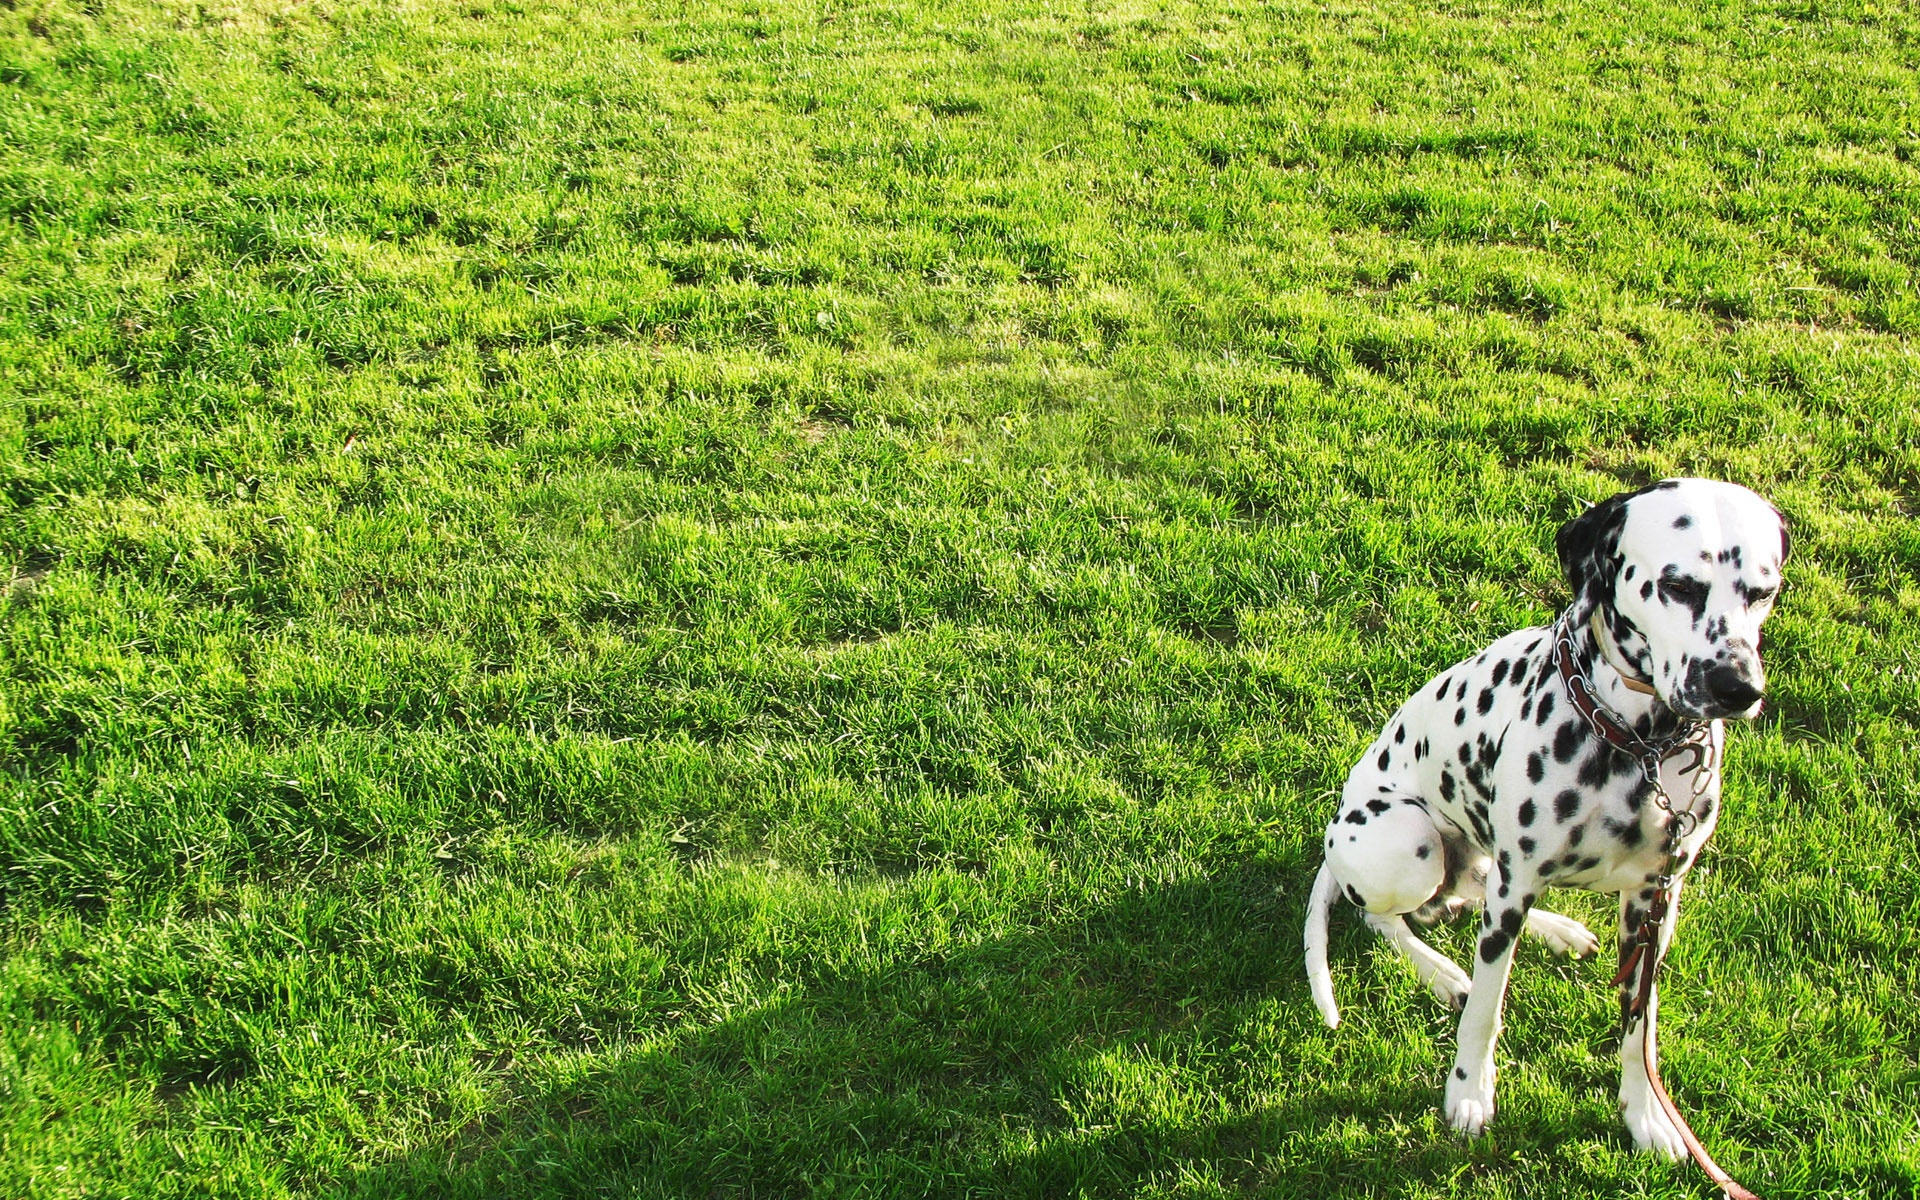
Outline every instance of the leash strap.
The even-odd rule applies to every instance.
[[[1656,1064],[1654,1039],[1650,1028],[1643,1031],[1642,1048],[1644,1067],[1656,1100],[1678,1131],[1691,1157],[1730,1200],[1760,1200],[1756,1195],[1733,1179],[1711,1156],[1681,1113],[1665,1087]],[[1659,929],[1668,914],[1671,897],[1669,889],[1663,886],[1657,892],[1635,935],[1633,947],[1616,978],[1616,986],[1624,983],[1644,956],[1645,964],[1628,1019],[1645,1019],[1652,998],[1655,976],[1663,960],[1658,951]]]

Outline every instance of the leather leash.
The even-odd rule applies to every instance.
[[[1710,723],[1696,722],[1682,734],[1653,743],[1641,737],[1596,701],[1587,682],[1574,667],[1572,639],[1563,626],[1556,630],[1553,657],[1571,703],[1600,738],[1636,759],[1661,808],[1668,813],[1666,867],[1613,981],[1615,989],[1625,984],[1644,960],[1636,995],[1622,1014],[1622,1037],[1635,1019],[1645,1019],[1651,1003],[1657,971],[1664,961],[1659,949],[1660,931],[1671,910],[1673,883],[1680,864],[1677,846],[1698,821],[1692,805],[1677,813],[1659,777],[1664,761],[1690,751],[1694,758],[1680,773],[1695,773],[1694,800],[1704,791],[1710,771]],[[1730,1200],[1759,1200],[1756,1195],[1733,1179],[1708,1153],[1665,1088],[1657,1067],[1655,1044],[1649,1027],[1642,1036],[1643,1064],[1656,1100],[1678,1132],[1691,1157]],[[1656,695],[1649,682],[1639,678],[1615,661],[1596,608],[1591,621],[1596,644],[1630,689]]]

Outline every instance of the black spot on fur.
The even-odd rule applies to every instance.
[[[1535,717],[1536,724],[1541,727],[1545,726],[1550,718],[1555,706],[1555,696],[1551,691],[1541,695]]]
[[[1454,797],[1456,786],[1451,773],[1443,772],[1440,782],[1440,789],[1443,800],[1451,801]]]
[[[1363,825],[1367,823],[1367,817],[1365,813],[1358,809],[1350,810],[1345,819],[1347,823],[1358,825]]]
[[[1468,1078],[1467,1073],[1464,1068],[1456,1067],[1454,1073],[1456,1078],[1463,1081]]]
[[[1590,789],[1598,789],[1612,776],[1616,759],[1616,752],[1609,746],[1603,743],[1589,756],[1582,763],[1576,778],[1581,785]]]
[[[1519,823],[1524,827],[1532,825],[1536,816],[1536,807],[1533,799],[1527,799],[1520,804],[1517,813]],[[1537,755],[1532,757],[1532,761],[1538,763]]]
[[[1692,523],[1692,518],[1688,515],[1681,515],[1674,520],[1671,527],[1677,530],[1683,530],[1690,527]]]
[[[1638,821],[1617,822],[1609,818],[1603,818],[1603,827],[1610,836],[1627,848],[1635,848],[1641,843],[1643,836]]]
[[[1654,590],[1654,585],[1652,580],[1648,580],[1642,583],[1640,591],[1641,598],[1644,600],[1650,599]]]
[[[1572,789],[1565,789],[1557,794],[1554,801],[1554,810],[1556,821],[1562,823],[1571,819],[1579,810],[1582,799],[1581,793]]]
[[[1423,860],[1430,857],[1431,853],[1431,846],[1426,843],[1422,843],[1415,851],[1415,857]]]
[[[1376,761],[1377,768],[1384,771],[1390,766],[1390,752],[1383,749]]]
[[[1495,742],[1482,733],[1478,738],[1480,759],[1484,767],[1490,769],[1495,765],[1503,752],[1504,734],[1501,742]]]
[[[1456,701],[1463,700],[1468,686],[1467,681],[1463,679],[1457,686],[1455,697]]]
[[[1465,708],[1457,708],[1454,720],[1456,726],[1464,725],[1465,714]]]
[[[1629,811],[1638,812],[1645,800],[1651,796],[1653,791],[1653,785],[1643,778],[1630,791],[1627,798]]]
[[[1387,801],[1375,798],[1368,801],[1366,806],[1369,811],[1375,814],[1385,813],[1392,805]]]
[[[1527,770],[1527,776],[1530,782],[1537,784],[1544,779],[1544,762],[1539,752],[1533,752],[1528,755]],[[1522,807],[1523,814],[1531,813],[1531,801]],[[1522,815],[1522,824],[1530,823],[1531,817],[1527,815]]]
[[[1472,751],[1470,746],[1466,743],[1461,743],[1457,752],[1457,757],[1462,764],[1469,764],[1472,760]]]
[[[1570,720],[1561,725],[1554,736],[1553,751],[1556,761],[1563,764],[1570,763],[1587,737],[1587,727],[1583,721]]]
[[[1570,831],[1567,844],[1571,847],[1576,847],[1580,845],[1584,838],[1587,826],[1584,823],[1575,827]]]
[[[1525,915],[1518,907],[1504,911],[1500,919],[1500,927],[1510,938],[1518,935],[1525,920]]]
[[[1532,701],[1531,696],[1523,701],[1520,711],[1520,717],[1523,721],[1527,719],[1531,716]]]
[[[1480,943],[1480,957],[1482,961],[1491,964],[1504,954],[1512,941],[1511,936],[1502,931],[1496,931],[1485,936]]]
[[[1435,696],[1435,700],[1444,700],[1450,683],[1450,677],[1443,676],[1440,680]]]
[[[1490,682],[1494,687],[1503,684],[1510,667],[1510,660],[1502,659],[1496,663],[1490,677]]]
[[[1400,744],[1404,743],[1406,735],[1405,725],[1396,726],[1394,740],[1395,744]]]
[[[1523,855],[1530,857],[1536,848],[1536,844],[1533,838],[1527,837],[1522,837],[1517,840],[1517,844]]]
[[[1493,688],[1487,687],[1480,692],[1477,703],[1477,710],[1480,715],[1486,715],[1490,710],[1493,704],[1495,694]]]

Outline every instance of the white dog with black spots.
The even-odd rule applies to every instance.
[[[1719,813],[1722,719],[1756,716],[1765,690],[1759,633],[1777,594],[1790,542],[1778,511],[1750,489],[1707,479],[1673,479],[1607,499],[1562,527],[1555,544],[1574,598],[1555,626],[1514,632],[1432,680],[1401,707],[1351,772],[1324,841],[1325,855],[1309,903],[1304,945],[1312,995],[1328,1027],[1339,1023],[1326,956],[1327,910],[1338,895],[1363,910],[1366,922],[1410,960],[1419,979],[1461,1012],[1456,1062],[1447,1082],[1444,1110],[1454,1130],[1479,1135],[1495,1114],[1495,1047],[1515,945],[1522,929],[1558,952],[1588,956],[1599,944],[1584,924],[1535,907],[1549,885],[1619,894],[1622,957],[1671,861],[1671,896],[1714,830]],[[1704,761],[1670,757],[1660,767],[1662,790],[1690,812],[1668,837],[1672,817],[1635,758],[1607,740],[1573,704],[1552,652],[1558,638],[1598,704],[1632,734],[1655,744],[1695,729],[1706,746]],[[1685,1151],[1678,1131],[1652,1096],[1641,1039],[1654,1039],[1656,1004],[1650,999],[1643,1014],[1624,1016],[1620,1109],[1637,1147],[1675,1159]],[[1483,904],[1472,976],[1416,936],[1405,919],[1429,920]],[[1638,972],[1621,982],[1623,1014],[1630,1014]],[[1660,930],[1662,956],[1677,914],[1670,910]],[[1690,766],[1710,772],[1703,781],[1681,774]],[[1644,956],[1636,971],[1651,970],[1657,957]]]

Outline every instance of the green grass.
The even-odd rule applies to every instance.
[[[1730,477],[1774,497],[1797,533],[1786,598],[1769,628],[1770,712],[1732,738],[1727,819],[1687,901],[1663,1005],[1667,1080],[1720,1160],[1766,1197],[1894,1196],[1920,1191],[1920,405],[1920,15],[1877,0],[1172,3],[774,0],[610,6],[0,0],[0,1196],[1697,1196],[1702,1176],[1635,1157],[1614,1114],[1609,967],[1520,952],[1493,1135],[1459,1142],[1436,1114],[1453,1022],[1349,917],[1333,947],[1345,1027],[1321,1029],[1299,969],[1299,920],[1332,790],[1387,713],[1438,668],[1561,603],[1551,532],[1585,502],[1670,473]],[[1602,923],[1602,902],[1568,894],[1559,908]]]

